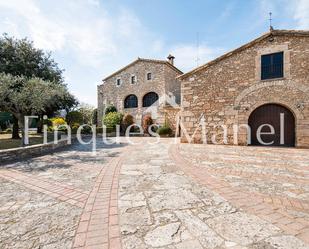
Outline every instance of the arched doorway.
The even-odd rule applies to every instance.
[[[283,106],[276,104],[266,104],[259,107],[252,112],[249,118],[248,123],[251,128],[251,145],[270,146],[278,146],[295,147],[295,119],[293,114],[290,110]]]

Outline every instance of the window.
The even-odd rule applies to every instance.
[[[134,75],[132,76],[131,77],[131,84],[135,84],[137,80],[136,76]]]
[[[152,73],[147,73],[147,80],[151,80],[152,78]]]
[[[284,53],[282,52],[278,52],[280,53],[275,53],[266,55],[262,55],[261,62],[261,79],[263,80],[267,79],[282,78],[283,76],[283,66],[284,68],[283,61]]]
[[[158,95],[154,92],[149,92],[151,93],[146,93],[148,94],[144,95],[143,100],[143,107],[149,107],[153,105],[159,98]]]
[[[116,80],[116,85],[119,86],[121,85],[121,79],[120,78]]]
[[[130,94],[132,95],[128,95],[125,99],[124,104],[124,108],[134,108],[138,107],[138,100],[136,96],[137,95]]]

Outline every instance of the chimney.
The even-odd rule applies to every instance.
[[[174,61],[175,57],[173,55],[169,54],[169,56],[167,58],[169,63],[173,65],[174,65]]]

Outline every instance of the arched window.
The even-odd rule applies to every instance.
[[[138,107],[138,100],[136,96],[137,95],[130,94],[132,95],[129,95],[125,98],[124,103],[124,108],[134,108]]]
[[[154,92],[150,92],[146,94],[145,94],[143,98],[143,107],[148,107],[153,105],[159,98],[159,96]]]

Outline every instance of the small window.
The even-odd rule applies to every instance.
[[[275,53],[266,55],[262,55],[261,62],[261,78],[262,80],[278,78],[282,78],[283,77],[284,63],[283,61],[284,55],[283,51],[278,53]]]
[[[137,80],[136,76],[134,75],[132,76],[131,77],[131,84],[135,84]]]
[[[147,73],[147,80],[152,80],[152,73]]]
[[[116,81],[116,85],[119,86],[121,85],[121,79],[117,79]]]

